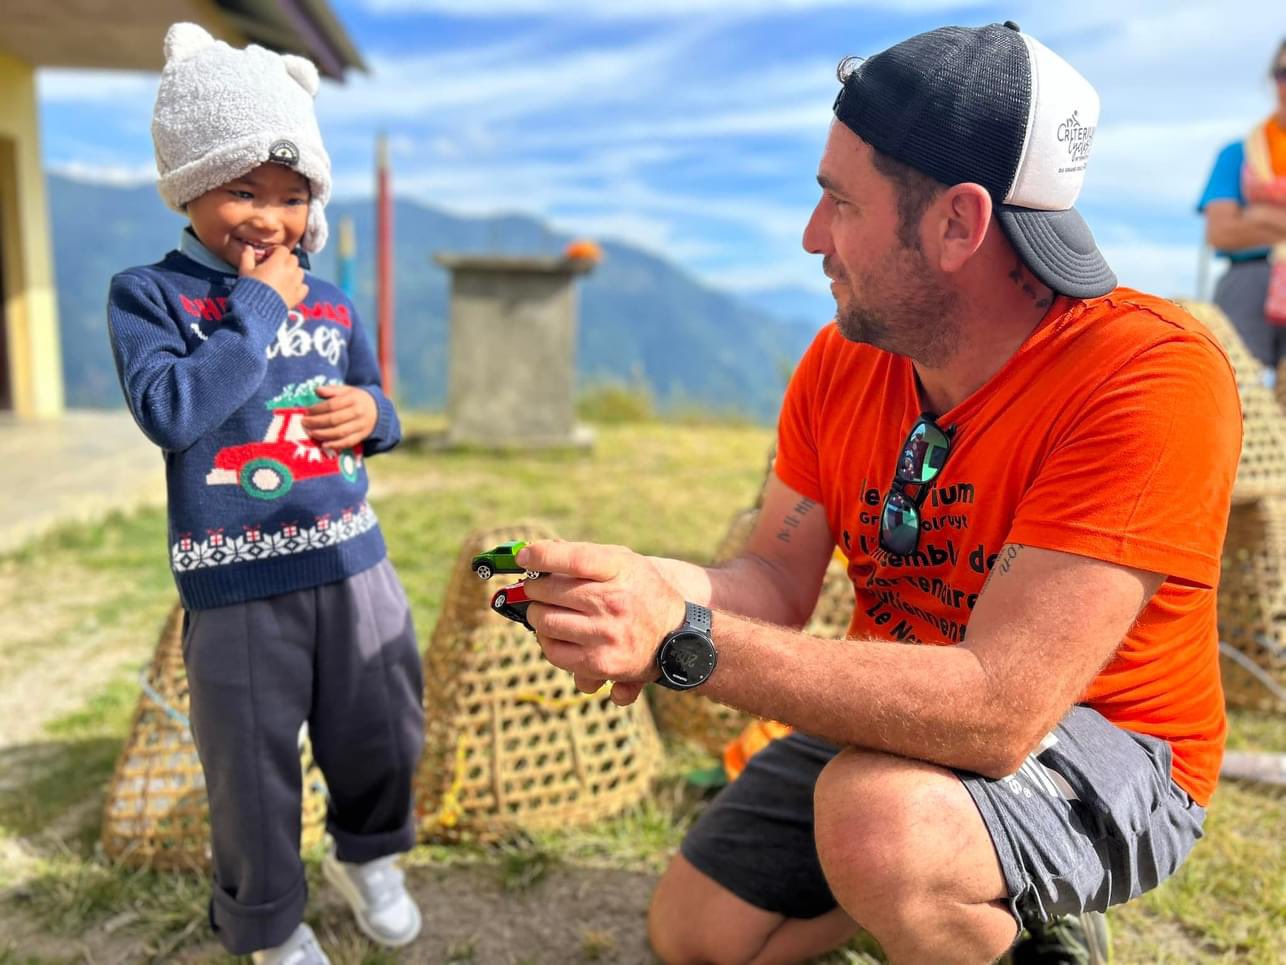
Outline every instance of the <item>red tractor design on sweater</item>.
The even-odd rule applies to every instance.
[[[338,474],[351,483],[357,481],[362,463],[362,456],[353,449],[337,451],[319,445],[309,437],[301,422],[310,406],[320,400],[312,390],[319,381],[315,380],[297,387],[289,387],[267,406],[273,413],[263,441],[221,448],[215,456],[214,467],[206,476],[207,485],[236,484],[254,498],[273,501],[289,492],[297,480]]]

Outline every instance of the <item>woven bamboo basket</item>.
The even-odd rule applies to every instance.
[[[572,676],[546,662],[532,633],[489,610],[490,596],[514,576],[481,582],[468,565],[474,555],[510,539],[537,540],[555,535],[540,524],[527,523],[470,534],[464,543],[451,576],[443,609],[425,656],[426,743],[415,785],[420,835],[425,840],[498,840],[521,830],[538,830],[593,822],[635,804],[645,796],[661,764],[661,748],[648,706],[643,700],[622,709],[611,702],[605,690],[591,696],[576,692]]]
[[[1223,312],[1211,303],[1179,301],[1179,305],[1205,325],[1220,342],[1232,363],[1242,404],[1244,423],[1243,445],[1233,497],[1234,503],[1244,504],[1266,496],[1286,494],[1286,426],[1277,397],[1262,381],[1263,367],[1250,353]]]
[[[1227,704],[1266,710],[1286,711],[1282,695],[1286,690],[1286,497],[1273,497],[1232,508],[1224,550],[1219,595],[1219,634],[1223,643],[1221,667]]]
[[[1210,304],[1194,302],[1179,303],[1204,324],[1219,338],[1235,370],[1245,420],[1243,448],[1224,547],[1219,595],[1219,630],[1221,641],[1221,668],[1228,705],[1283,710],[1286,664],[1283,646],[1286,636],[1286,424],[1280,402],[1286,389],[1279,376],[1276,395],[1262,383],[1262,365],[1252,356],[1222,311]]]
[[[128,738],[119,757],[106,795],[101,840],[106,855],[128,866],[170,870],[202,870],[208,868],[210,851],[208,804],[203,774],[188,722],[189,696],[181,649],[182,609],[176,605],[165,622],[152,663],[142,679],[143,687]],[[301,846],[308,851],[323,838],[326,809],[324,782],[312,759],[310,746],[301,742],[301,767],[304,773]]]

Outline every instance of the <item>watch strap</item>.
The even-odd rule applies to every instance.
[[[712,614],[709,608],[687,601],[685,604],[686,608],[684,624],[680,629],[688,626],[708,634],[712,631]]]

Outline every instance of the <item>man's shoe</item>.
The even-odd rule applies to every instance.
[[[345,863],[338,860],[332,846],[323,859],[322,869],[325,877],[342,894],[354,911],[359,927],[372,940],[386,947],[396,948],[408,944],[418,936],[421,928],[421,914],[406,889],[402,871],[395,865],[396,855],[391,855],[362,864]]]
[[[252,959],[254,965],[330,965],[329,960],[319,945],[314,934],[308,925],[301,923],[284,944],[274,948],[253,952]]]
[[[1046,923],[1029,927],[1010,952],[1011,965],[1106,965],[1111,962],[1109,934],[1105,915],[1097,912],[1085,912],[1080,914],[1057,917]]]

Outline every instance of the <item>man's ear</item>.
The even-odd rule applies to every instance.
[[[990,225],[993,207],[990,195],[981,185],[966,182],[946,188],[933,205],[937,213],[937,258],[939,267],[945,272],[956,272],[965,266],[982,245]]]

